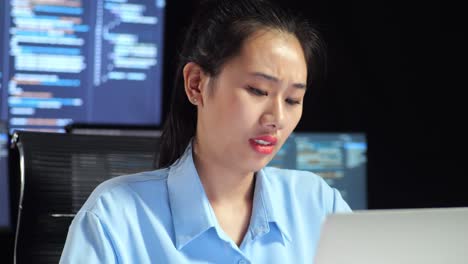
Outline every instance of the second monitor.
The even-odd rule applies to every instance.
[[[323,178],[331,186],[339,190],[341,194],[353,210],[363,209],[367,209],[367,159],[366,155],[367,149],[367,143],[364,133],[322,133],[300,132],[291,135],[274,158],[269,164],[269,166],[291,169],[306,170],[317,174]]]

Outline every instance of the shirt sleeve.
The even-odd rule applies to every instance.
[[[61,264],[76,263],[117,263],[116,255],[110,239],[106,230],[97,215],[88,211],[84,211],[78,213],[75,217],[70,227],[60,261]]]
[[[342,197],[340,193],[337,189],[333,188],[333,213],[343,213],[350,212],[352,211],[348,204],[346,202]]]

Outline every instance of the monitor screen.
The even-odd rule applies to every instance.
[[[8,131],[4,125],[0,121],[0,229],[8,228],[10,223],[10,217],[9,194],[9,187],[8,180],[9,182],[7,163],[8,165]]]
[[[353,210],[363,209],[367,209],[367,160],[366,156],[367,148],[366,136],[362,133],[315,133],[301,132],[299,133],[293,133],[283,145],[269,165],[275,167],[310,171],[322,177],[331,186],[339,190],[341,194]]]
[[[0,97],[0,230],[5,228],[9,228],[10,220],[9,193],[9,189],[8,180],[9,180],[7,167],[8,163],[8,133],[4,121],[7,121],[3,117],[2,112],[3,114],[2,108],[6,105],[4,101],[3,97]],[[3,77],[4,67],[6,67],[4,54],[6,48],[4,39],[7,34],[4,29],[5,20],[5,10],[4,6],[0,6],[0,54],[3,54],[0,57],[0,95],[2,95],[5,88]],[[2,1],[1,5],[4,5]]]
[[[6,57],[8,53],[7,45],[5,45],[6,40],[8,35],[5,25],[6,20],[5,9],[5,5],[6,1],[2,1],[0,4],[0,122],[5,121],[7,115],[5,110],[7,107],[6,97],[3,96],[6,82],[4,76],[4,72],[7,66],[5,62],[6,62]]]
[[[2,75],[2,119],[7,120],[10,131],[16,129],[41,130],[63,132],[63,126],[75,122],[97,124],[160,125],[162,117],[162,66],[165,0],[93,0],[13,1],[1,1],[2,19],[1,30],[2,34],[1,43],[4,47],[1,51]]]

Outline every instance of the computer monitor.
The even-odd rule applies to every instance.
[[[161,125],[162,116],[162,73],[165,0],[82,0],[32,1],[1,1],[0,7],[3,11],[1,29],[3,48],[0,55],[3,64],[1,100],[4,103],[1,119],[7,120],[10,131],[15,129],[42,130],[63,132],[63,127],[72,122],[100,124]]]
[[[0,229],[8,229],[10,226],[10,207],[9,200],[10,202],[9,195],[9,186],[8,167],[7,169],[8,161],[8,131],[4,124],[0,122]]]
[[[8,166],[8,133],[4,121],[7,121],[3,117],[3,108],[6,104],[2,97],[0,97],[0,230],[6,229],[10,229],[10,217],[9,190],[9,186],[8,181],[9,181],[7,164]],[[0,50],[0,54],[4,54],[6,46],[5,45],[4,36],[6,33],[4,29],[5,19],[5,8],[2,6],[0,6],[0,30]],[[4,56],[0,56],[0,96],[5,88],[3,80],[3,76],[5,64],[5,60]]]
[[[291,135],[277,154],[269,164],[269,166],[310,171],[324,178],[329,185],[338,189],[343,197],[348,203],[353,210],[363,209],[367,209],[368,205],[367,200],[367,160],[366,156],[367,146],[366,138],[364,133],[326,133],[296,132]]]
[[[5,12],[5,5],[6,1],[2,1],[0,4],[0,122],[6,121],[7,112],[6,109],[7,104],[3,96],[5,87],[5,82],[4,73],[6,65],[6,57],[8,53],[8,49],[7,49],[5,44],[7,37],[8,33],[5,26],[5,19],[6,21]],[[4,109],[5,106],[5,110]]]

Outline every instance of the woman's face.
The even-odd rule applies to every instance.
[[[198,107],[197,145],[196,150],[201,159],[209,161],[230,169],[252,172],[257,171],[266,165],[273,157],[299,122],[302,112],[302,106],[306,88],[307,68],[302,48],[296,37],[290,34],[273,30],[256,32],[244,42],[240,54],[227,62],[223,67],[220,73],[216,78],[208,77],[201,87],[201,102]]]

